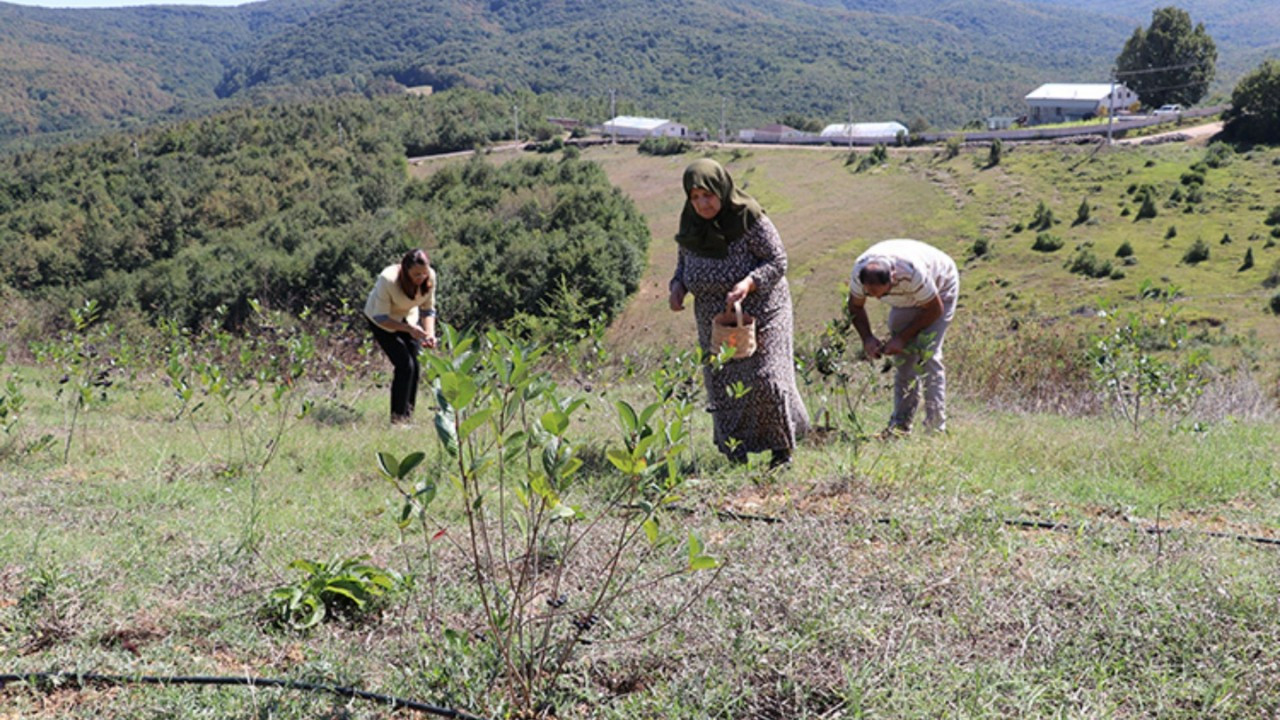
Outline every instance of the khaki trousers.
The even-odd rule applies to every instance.
[[[909,430],[919,402],[919,375],[924,371],[925,424],[929,430],[942,431],[946,430],[945,391],[946,387],[945,368],[943,361],[943,340],[954,315],[956,300],[943,302],[943,314],[919,334],[904,353],[896,358],[897,368],[894,384],[894,406],[890,425]],[[921,308],[890,308],[888,323],[891,333],[896,334],[910,325]]]

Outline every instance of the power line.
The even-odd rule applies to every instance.
[[[1189,68],[1200,66],[1206,64],[1202,61],[1197,61],[1193,62],[1178,65],[1168,66],[1135,70],[1120,71],[1118,70],[1113,73],[1117,77],[1156,73]]]

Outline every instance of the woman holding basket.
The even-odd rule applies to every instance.
[[[756,352],[745,358],[738,353],[718,370],[709,365],[704,368],[704,380],[713,419],[715,445],[734,461],[745,461],[746,454],[771,450],[773,467],[789,463],[796,440],[808,430],[808,415],[796,385],[793,355],[793,318],[789,288],[785,275],[788,260],[777,230],[755,200],[735,186],[730,174],[715,160],[699,159],[687,167],[682,178],[686,198],[676,239],[679,246],[677,266],[669,286],[669,305],[673,311],[683,310],[685,296],[692,292],[700,347],[705,355],[719,354],[720,346],[711,339],[716,316],[726,312],[754,318]]]

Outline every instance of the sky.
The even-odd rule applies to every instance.
[[[0,0],[7,3],[13,4],[54,8],[86,8],[125,7],[147,5],[190,5],[213,6],[232,6],[245,4],[252,0]]]

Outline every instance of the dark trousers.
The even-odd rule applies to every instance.
[[[406,332],[390,332],[369,321],[369,325],[378,344],[391,362],[394,368],[393,380],[391,387],[391,420],[410,417],[413,413],[418,389],[420,373],[419,355],[421,348],[420,342]]]

